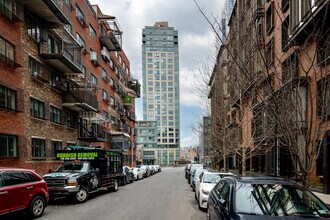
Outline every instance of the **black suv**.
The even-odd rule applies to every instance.
[[[243,219],[247,220],[252,219],[301,219],[299,218],[312,219],[316,218],[321,219],[330,218],[330,211],[326,204],[306,188],[293,181],[285,180],[281,178],[269,177],[223,177],[210,193],[207,208],[207,219],[213,219],[234,220]]]

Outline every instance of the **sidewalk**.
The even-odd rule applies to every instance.
[[[330,206],[330,194],[326,194],[320,193],[313,191],[313,193],[317,196],[324,202]]]

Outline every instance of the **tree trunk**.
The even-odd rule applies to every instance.
[[[223,166],[225,172],[226,170],[227,172],[226,159],[226,154],[223,154],[223,160],[224,168]]]
[[[243,147],[242,152],[242,176],[246,176],[246,159],[245,150]]]

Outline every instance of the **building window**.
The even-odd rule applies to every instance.
[[[298,26],[299,22],[299,2],[301,1],[297,0],[295,1],[290,1],[290,24],[291,30],[293,30]]]
[[[40,42],[40,29],[38,24],[32,17],[28,16],[26,18],[26,24],[29,37],[30,36],[35,40],[38,42]]]
[[[17,93],[16,91],[0,85],[0,107],[2,107],[14,110],[16,109],[16,105]]]
[[[284,51],[288,48],[289,34],[289,16],[283,21],[282,26],[282,51]]]
[[[110,64],[109,64],[111,69],[114,69],[114,62],[110,57]]]
[[[96,40],[96,32],[94,28],[90,25],[89,28],[90,35],[95,42]]]
[[[91,82],[92,86],[98,87],[98,81],[96,77],[92,74],[91,75]]]
[[[112,97],[110,97],[110,104],[111,106],[115,106],[115,99]]]
[[[49,35],[48,36],[48,53],[60,53],[60,42],[56,39],[53,37]]]
[[[46,154],[45,156],[45,140],[43,139],[32,138],[32,158],[45,158]]]
[[[274,2],[271,2],[270,6],[269,7],[266,12],[266,32],[268,36],[272,31],[274,26]]]
[[[75,9],[76,13],[76,17],[81,25],[85,27],[86,25],[84,17],[84,15],[78,6],[76,4],[76,11]]]
[[[329,63],[330,59],[330,37],[329,33],[330,29],[329,27],[326,32],[325,30],[324,33],[319,35],[318,39],[317,48],[317,60],[319,64],[325,65]]]
[[[18,155],[18,137],[14,135],[1,134],[0,132],[0,157],[17,157]]]
[[[102,90],[102,97],[103,101],[108,101],[108,93],[104,90]]]
[[[108,112],[104,111],[103,112],[102,114],[104,118],[108,119],[109,115],[108,117]]]
[[[34,117],[44,119],[45,117],[45,103],[36,99],[32,98],[30,98],[30,112],[32,117]]]
[[[66,123],[68,127],[74,128],[75,126],[75,122],[74,118],[75,120],[74,114],[70,112],[66,112]]]
[[[44,69],[42,65],[38,62],[30,57],[29,60],[29,70],[30,76],[37,78],[44,78]]]
[[[317,115],[323,118],[323,117],[327,117],[330,116],[330,76],[327,76],[317,82]]]
[[[14,66],[14,55],[15,57],[14,49],[14,45],[6,41],[0,37],[0,60],[5,62],[11,65],[12,66]]]
[[[77,33],[76,34],[76,38],[78,43],[81,47],[85,48],[85,42],[81,36]]]
[[[103,80],[107,81],[108,79],[107,73],[103,67],[102,70],[102,76]]]
[[[52,141],[51,144],[52,148],[51,155],[52,158],[55,158],[56,156],[55,152],[58,150],[61,150],[62,148],[62,142],[58,141]]]
[[[298,77],[298,71],[299,65],[298,54],[295,52],[291,55],[283,62],[282,67],[282,84],[286,83],[295,78]]]
[[[114,88],[115,84],[114,80],[110,77],[110,82],[109,83],[112,88]]]
[[[274,39],[272,38],[266,46],[266,60],[267,66],[271,66],[274,65]]]
[[[51,122],[58,123],[62,122],[61,121],[61,109],[57,108],[53,106],[50,107],[51,113],[50,111],[51,115],[51,119],[50,117]]]

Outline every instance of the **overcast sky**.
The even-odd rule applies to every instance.
[[[192,125],[199,121],[198,116],[201,117],[205,114],[203,108],[205,101],[197,92],[194,74],[203,66],[207,63],[213,63],[211,54],[214,53],[214,45],[215,39],[210,26],[203,17],[196,6],[193,0],[90,0],[90,4],[97,4],[104,14],[115,16],[123,32],[123,48],[130,62],[131,72],[136,79],[137,77],[142,85],[142,29],[146,26],[153,26],[155,22],[162,21],[168,21],[170,27],[174,27],[179,33],[180,82],[181,134],[181,147],[194,146],[198,145],[198,138],[192,130]],[[222,10],[222,6],[225,0],[197,0],[198,3],[209,18],[218,17]],[[136,101],[136,112],[138,120],[142,120],[142,97]]]

